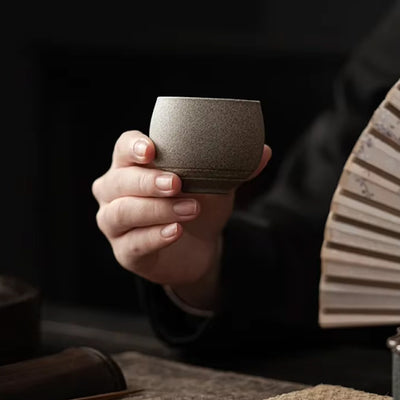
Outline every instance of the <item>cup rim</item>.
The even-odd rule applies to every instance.
[[[238,102],[255,103],[260,103],[260,101],[259,100],[247,99],[225,98],[221,98],[203,97],[182,96],[158,96],[157,99],[170,99],[191,100],[197,100],[218,101]]]

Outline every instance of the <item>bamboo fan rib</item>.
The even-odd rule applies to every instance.
[[[400,81],[398,81],[388,93],[384,100],[377,109],[355,145],[345,165],[336,190],[331,202],[330,212],[325,226],[324,239],[321,251],[321,270],[319,308],[319,324],[323,327],[347,327],[400,324]]]

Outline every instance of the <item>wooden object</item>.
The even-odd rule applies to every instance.
[[[99,394],[98,395],[88,396],[72,399],[70,400],[114,400],[119,399],[130,398],[135,395],[139,393],[143,392],[143,389],[136,389],[132,390],[126,389],[128,390],[125,390],[114,392]]]
[[[331,203],[330,212],[326,223],[321,255],[320,304],[319,322],[322,327],[341,327],[400,324],[400,80],[393,87],[377,109],[355,145],[345,165]]]
[[[15,362],[32,356],[38,349],[40,342],[40,291],[30,284],[19,278],[10,276],[0,275],[0,364]]]
[[[34,400],[64,400],[105,393],[119,391],[126,389],[125,379],[119,367],[112,358],[96,349],[88,347],[77,347],[67,349],[58,353],[2,366],[0,368],[0,399],[5,400],[27,399]]]

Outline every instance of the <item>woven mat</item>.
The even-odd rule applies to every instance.
[[[392,397],[379,395],[356,390],[349,388],[339,386],[327,385],[319,385],[314,387],[281,395],[271,398],[269,396],[268,400],[387,400],[392,399]]]
[[[135,400],[215,400],[219,399],[230,400],[262,400],[266,398],[306,388],[307,386],[302,384],[276,380],[230,372],[225,372],[166,360],[156,357],[144,355],[136,352],[127,352],[113,355],[113,359],[119,364],[124,374],[129,388],[144,388],[145,390],[138,395],[129,397]]]

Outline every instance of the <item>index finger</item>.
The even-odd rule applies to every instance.
[[[262,156],[259,164],[256,170],[252,173],[248,179],[249,180],[253,179],[261,173],[268,163],[272,155],[272,151],[270,147],[264,144],[264,146]]]
[[[148,164],[155,158],[155,147],[152,141],[144,134],[138,131],[125,131],[117,140],[115,144],[112,159],[112,164],[111,166],[116,168],[130,166],[136,164]]]

